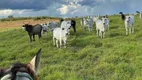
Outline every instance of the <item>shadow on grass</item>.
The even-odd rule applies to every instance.
[[[108,35],[110,36],[108,37],[112,37],[121,36],[121,34],[119,33],[112,33]]]
[[[110,27],[110,29],[118,29],[120,27],[118,26],[112,26],[114,27]]]

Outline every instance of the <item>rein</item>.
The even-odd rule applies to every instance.
[[[20,80],[20,77],[25,77],[31,80],[33,80],[33,79],[29,74],[20,72],[17,72],[16,75],[17,79],[16,77],[16,80]]]

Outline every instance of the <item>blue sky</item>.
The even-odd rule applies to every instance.
[[[136,13],[136,11],[140,11],[141,13],[142,9],[141,4],[142,4],[142,0],[0,0],[0,18],[7,17],[8,15],[21,16],[49,16],[66,17],[83,16],[91,15],[95,15],[118,14],[119,12],[130,13]]]

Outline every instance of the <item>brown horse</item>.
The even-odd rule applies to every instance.
[[[2,77],[0,80],[38,80],[37,75],[37,74],[39,67],[40,63],[41,49],[37,52],[36,56],[27,64],[19,63],[17,63],[13,64],[10,68],[6,69],[0,69],[0,77]]]

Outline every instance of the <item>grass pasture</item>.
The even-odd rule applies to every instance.
[[[36,36],[36,41],[31,43],[29,42],[29,38],[26,32],[20,29],[13,29],[8,31],[0,32],[0,67],[3,68],[8,67],[14,63],[19,61],[25,63],[32,59],[32,58],[38,50],[40,48],[42,48],[42,52],[40,70],[38,76],[39,76],[39,80],[142,80],[142,30],[142,20],[139,19],[138,16],[135,16],[135,33],[131,35],[127,36],[125,34],[124,22],[121,20],[120,16],[114,15],[116,16],[111,16],[108,18],[112,21],[110,21],[110,30],[106,32],[105,38],[103,39],[100,38],[96,36],[95,25],[92,32],[84,31],[81,28],[79,19],[75,20],[77,21],[77,34],[73,33],[73,30],[71,30],[71,35],[67,43],[67,48],[65,48],[59,49],[54,46],[53,45],[51,33],[49,33],[45,36],[40,39],[39,40]]]

